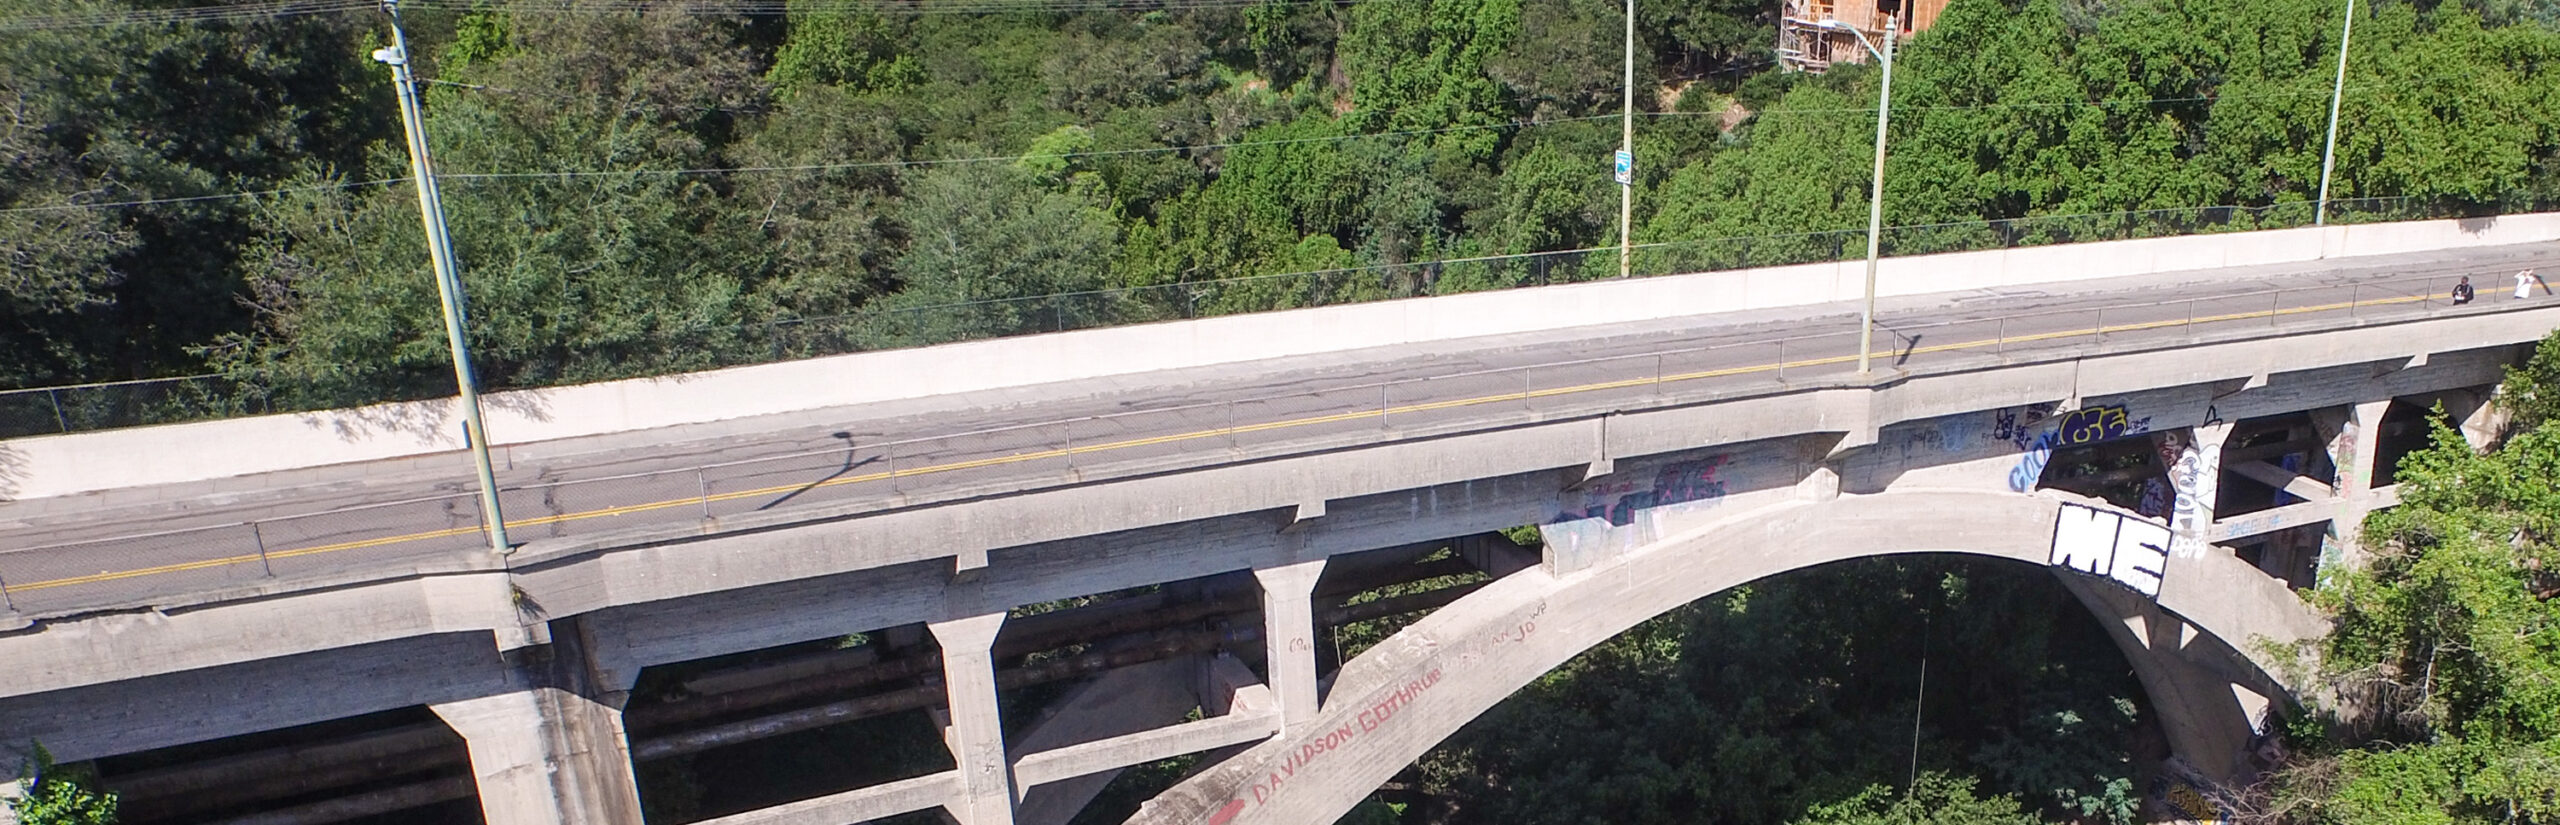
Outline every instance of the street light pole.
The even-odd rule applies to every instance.
[[[396,0],[384,0],[384,8],[391,18],[392,46],[373,51],[372,58],[391,67],[406,136],[431,261],[437,281],[445,327],[464,416],[465,437],[474,458],[491,551],[505,555],[511,548],[498,498],[464,326],[464,299],[420,114],[420,105],[397,15]]]
[[[1635,0],[1627,0],[1625,12],[1625,33],[1621,152],[1632,159],[1632,120],[1635,95],[1633,88],[1635,57]],[[1632,162],[1629,162],[1629,178],[1621,183],[1621,214],[1620,229],[1621,242],[1620,279],[1631,276]]]
[[[2319,197],[2315,210],[2315,226],[2324,225],[2329,198],[2336,140],[2347,60],[2352,31],[2354,0],[2347,0],[2345,19],[2343,25],[2323,159]]]
[[[1858,372],[1862,375],[1870,374],[1872,361],[1872,334],[1874,329],[1878,266],[1880,250],[1881,209],[1887,129],[1889,121],[1894,48],[1897,37],[1896,20],[1889,15],[1885,31],[1886,42],[1880,51],[1855,27],[1834,19],[1821,21],[1820,27],[1836,30],[1845,29],[1854,35],[1862,47],[1877,55],[1883,70],[1874,147],[1863,308],[1861,318]]]

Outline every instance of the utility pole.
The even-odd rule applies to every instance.
[[[1861,376],[1870,374],[1880,246],[1881,213],[1887,129],[1889,121],[1895,42],[1898,38],[1897,17],[1887,16],[1883,49],[1879,50],[1853,25],[1834,19],[1825,19],[1816,24],[1821,29],[1850,32],[1866,50],[1876,55],[1883,71],[1875,136],[1865,277],[1864,306],[1861,317],[1858,372]]]
[[[391,20],[392,46],[373,51],[372,58],[391,67],[408,146],[430,257],[436,279],[464,417],[465,436],[475,462],[490,549],[502,555],[511,551],[497,493],[463,321],[465,314],[464,299],[420,114],[419,100],[397,14],[396,0],[384,0],[383,6]]]
[[[2330,112],[2323,158],[2320,190],[2315,212],[2315,226],[2324,226],[2330,191],[2335,148],[2349,44],[2351,39],[2354,8],[2354,0],[2347,0]]]
[[[1622,142],[1617,161],[1620,169],[1621,207],[1620,234],[1621,238],[1620,279],[1631,276],[1631,238],[1633,157],[1632,130],[1635,95],[1633,87],[1635,59],[1635,0],[1627,0],[1625,14],[1625,55],[1623,88],[1624,94],[1622,113]]]

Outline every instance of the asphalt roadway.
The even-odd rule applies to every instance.
[[[1837,304],[1737,313],[1708,313],[1664,322],[1477,339],[817,411],[515,448],[498,479],[514,543],[656,525],[689,530],[746,519],[765,522],[817,503],[932,499],[939,490],[1029,489],[1069,482],[1083,467],[1142,459],[1217,464],[1241,449],[1526,420],[1550,409],[1612,403],[1649,407],[1666,393],[1768,391],[1850,377],[1857,371],[1857,306]],[[119,608],[274,581],[398,572],[487,551],[468,458],[459,453],[231,480],[0,504],[1,581],[8,610],[30,617]],[[2528,266],[2560,275],[2560,242],[2158,275],[2071,284],[2050,292],[2028,287],[1889,300],[1878,311],[1877,370],[2051,358],[2096,345],[2120,347],[2528,307],[2560,297],[2513,298],[2511,274]],[[2472,276],[2479,298],[2455,308],[2447,296],[2458,275]]]

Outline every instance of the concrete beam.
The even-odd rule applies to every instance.
[[[1033,757],[1178,723],[1201,702],[1189,683],[1201,666],[1198,656],[1184,656],[1106,671],[1078,684],[1044,708],[1039,718],[1025,726],[1011,746],[1016,755],[1014,773],[1019,797],[1015,817],[1017,825],[1065,825],[1116,776],[1121,765],[1096,766],[1073,774],[1045,775],[1032,766]]]
[[[1027,787],[1263,739],[1281,731],[1280,715],[1266,691],[1240,701],[1228,714],[1072,746],[1028,754],[1016,761],[1016,779]]]
[[[965,792],[960,770],[953,770],[824,796],[702,821],[696,825],[839,825],[877,820],[945,805]]]
[[[2245,461],[2226,465],[2230,471],[2249,479],[2306,500],[2320,500],[2334,497],[2337,493],[2332,487],[2270,462],[2262,461]]]

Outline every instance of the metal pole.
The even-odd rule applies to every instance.
[[[1884,182],[1885,144],[1889,119],[1894,49],[1897,38],[1894,18],[1888,16],[1884,46],[1879,55],[1883,70],[1875,140],[1863,311],[1860,338],[1859,374],[1870,375],[1872,356],[1872,332],[1874,325],[1878,261],[1880,250],[1881,202]],[[1863,32],[1857,36],[1864,42]]]
[[[66,416],[58,396],[58,389],[48,387],[46,391],[56,417],[59,430],[64,433],[72,432],[68,426]]]
[[[1635,57],[1634,45],[1635,23],[1635,0],[1627,0],[1625,14],[1625,32],[1622,122],[1622,149],[1632,157],[1632,119],[1635,97],[1633,88]],[[1629,180],[1621,184],[1620,259],[1620,278],[1624,279],[1631,276],[1631,231],[1633,174],[1631,163]]]
[[[463,322],[466,313],[461,287],[420,115],[420,105],[397,15],[396,0],[385,0],[384,8],[391,17],[392,46],[374,51],[373,59],[391,66],[431,259],[435,271],[445,326],[463,411],[465,436],[475,464],[491,550],[501,554],[511,552],[500,507]]]
[[[2347,0],[2345,19],[2342,28],[2342,33],[2323,158],[2319,197],[2315,212],[2315,226],[2324,225],[2331,187],[2331,178],[2345,71],[2352,30],[2354,0]]]

